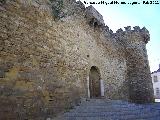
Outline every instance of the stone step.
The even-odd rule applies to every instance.
[[[73,109],[66,113],[64,113],[61,117],[60,115],[60,119],[55,119],[58,120],[160,120],[160,104],[137,104],[121,101],[120,100],[110,101],[99,99],[93,99],[85,101],[84,101],[79,105],[81,106],[77,106]]]
[[[113,115],[108,114],[104,113],[106,114],[100,113],[102,114],[97,113],[99,114],[94,113],[93,115],[93,113],[87,114],[76,114],[68,116],[65,116],[66,120],[67,119],[71,118],[69,119],[75,118],[75,120],[78,118],[86,118],[84,119],[89,118],[91,119],[89,120],[93,120],[90,118],[100,118],[109,119],[117,120],[121,119],[119,120],[126,120],[124,119],[129,120],[134,119],[132,120],[139,119],[150,119],[155,118],[159,116],[159,113],[153,112],[155,113],[145,114],[134,115],[132,114],[123,114],[119,115],[115,114],[116,115],[112,114]]]
[[[118,106],[125,107],[138,107],[139,105],[131,103],[125,102],[120,101],[122,102],[119,101],[118,102],[116,101],[111,102],[113,101],[107,101],[109,102],[105,101],[97,103],[96,102],[92,102],[86,101],[88,102],[84,102],[79,105],[80,106],[111,106],[120,107]]]
[[[99,99],[88,99],[90,100],[85,100],[81,101],[82,103],[95,104],[102,104],[100,103],[105,104],[103,103],[108,104],[121,104],[121,105],[125,104],[129,104],[128,102],[119,100],[113,100]],[[130,103],[130,104],[134,104],[135,103]]]
[[[108,112],[109,113],[110,112],[115,114],[120,113],[124,113],[128,114],[126,113],[139,114],[141,112],[145,113],[152,112],[153,112],[150,108],[146,109],[138,109],[134,110],[136,109],[129,110],[131,109],[125,110],[120,109],[122,108],[112,109],[86,109],[80,108],[82,109],[74,109],[69,112],[72,113],[107,113]],[[156,109],[155,111],[157,111]]]
[[[130,115],[128,116],[136,116],[134,117],[138,116],[142,116],[140,117],[144,116],[142,117],[149,116],[147,117],[151,116],[155,116],[160,115],[159,111],[148,112],[144,113],[146,112],[138,112],[140,113],[132,112],[127,112],[121,111],[123,112],[93,112],[89,113],[89,112],[84,113],[86,112],[82,113],[65,113],[64,116],[67,117],[67,116],[72,117],[89,117],[87,116],[94,117],[99,117],[97,116],[105,117],[112,116],[110,117],[116,116],[121,117],[122,115],[122,117]]]
[[[99,111],[97,110],[108,111],[131,111],[135,110],[133,111],[138,110],[148,110],[151,108],[147,107],[149,108],[139,107],[124,107],[118,106],[120,107],[106,106],[78,106],[76,107],[71,111],[75,111],[73,110],[77,111],[76,110],[79,111],[84,111],[82,110],[87,111],[88,111],[92,110],[90,111],[94,110]]]
[[[159,117],[145,118],[136,118],[134,117],[130,118],[132,117],[128,118],[125,117],[121,118],[116,118],[102,117],[65,117],[67,118],[58,119],[61,120],[160,120],[160,118]]]
[[[153,109],[160,110],[160,103],[158,104],[157,104],[153,103],[155,104],[143,105],[143,107]]]
[[[86,104],[84,105],[80,105],[80,107],[89,108],[100,108],[98,107],[103,108],[109,108],[107,109],[112,108],[117,108],[128,109],[132,109],[130,108],[135,109],[141,109],[150,108],[147,106],[142,106],[128,105],[113,105],[107,104],[109,105],[103,104],[98,105],[100,104],[89,105],[91,104]]]
[[[129,108],[129,110],[136,109],[142,109],[153,108],[157,108],[158,110],[158,107],[148,106],[144,106],[140,105],[142,106],[137,106],[123,105],[98,105],[100,104],[89,105],[85,104],[87,105],[81,105],[73,107],[76,108],[96,108],[94,109],[98,108],[107,109],[113,109],[111,108],[115,109],[120,108],[126,110],[124,109],[128,110]]]

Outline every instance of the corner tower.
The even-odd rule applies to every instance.
[[[124,46],[126,51],[126,55],[127,70],[127,74],[126,78],[128,85],[128,96],[129,101],[139,103],[145,103],[152,102],[154,101],[153,94],[153,88],[150,74],[150,70],[147,53],[146,46],[146,45],[150,39],[150,35],[148,30],[144,27],[141,30],[139,26],[135,26],[133,31],[130,26],[126,27],[125,27],[125,31],[124,31],[121,29],[119,29],[116,33],[116,38],[121,41],[121,42]]]

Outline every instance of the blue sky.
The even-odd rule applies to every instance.
[[[116,4],[110,5],[103,5],[101,4],[93,5],[103,16],[105,23],[108,27],[109,26],[115,33],[117,29],[127,27],[125,26],[129,26],[133,27],[136,26],[140,26],[141,28],[145,26],[149,31],[150,33],[150,40],[148,44],[147,43],[147,48],[148,56],[150,67],[151,72],[156,70],[159,68],[160,60],[160,53],[158,53],[160,49],[160,8],[160,4],[144,4],[141,2],[144,0],[116,0],[119,2],[124,2],[128,3],[133,2],[139,2],[142,4],[128,5],[121,5],[123,4],[115,5]],[[87,2],[100,2],[101,0],[85,0]],[[103,1],[108,2],[110,2],[113,0],[103,0]],[[81,0],[80,1],[84,3],[84,0]],[[160,0],[156,0],[159,2],[160,3]],[[86,5],[87,6],[90,4]]]

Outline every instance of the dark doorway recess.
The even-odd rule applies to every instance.
[[[100,81],[100,74],[99,70],[96,66],[92,66],[90,70],[89,77],[89,86],[90,94],[90,98],[94,98],[101,97]]]

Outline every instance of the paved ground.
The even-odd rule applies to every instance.
[[[78,106],[68,112],[67,112],[55,119],[53,120],[160,120],[160,103],[146,104],[138,104],[130,103],[118,100],[110,101],[103,99],[89,99],[89,100],[82,103]]]

